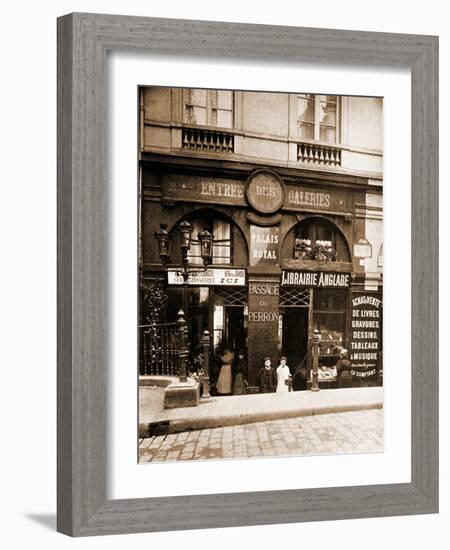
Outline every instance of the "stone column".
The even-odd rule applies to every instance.
[[[273,367],[277,367],[275,363],[278,358],[278,337],[279,315],[279,276],[273,277],[265,277],[249,278],[248,317],[248,381],[250,386],[259,386],[258,373],[264,362],[264,358],[267,356],[271,358]]]

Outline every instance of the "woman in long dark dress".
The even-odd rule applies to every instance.
[[[234,375],[233,394],[236,395],[242,395],[247,393],[247,386],[245,378],[246,368],[246,364],[243,352],[239,352],[237,360],[235,367]]]
[[[219,376],[217,380],[216,387],[217,393],[223,395],[230,395],[232,392],[232,364],[234,357],[233,351],[225,348],[221,357],[222,364],[220,368]]]

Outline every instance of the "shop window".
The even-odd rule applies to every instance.
[[[233,91],[217,90],[191,89],[184,89],[184,122],[190,124],[204,126],[213,126],[221,128],[233,128]]]
[[[319,311],[346,311],[347,294],[347,290],[335,289],[316,289],[314,292],[314,298],[313,302],[314,306],[314,310]]]
[[[295,229],[293,253],[295,259],[312,260],[321,260],[347,262],[351,261],[348,247],[344,238],[338,229],[333,223],[321,218],[311,218],[299,224]]]
[[[313,313],[313,326],[320,331],[321,339],[319,349],[320,355],[328,356],[334,356],[339,355],[341,349],[345,347],[346,317],[346,310],[348,291],[339,289],[315,289],[313,302],[314,306]]]
[[[192,235],[193,240],[196,241],[198,234],[206,229],[213,234],[214,238],[212,250],[213,254],[212,265],[230,265],[232,262],[232,229],[231,224],[224,220],[218,219],[203,218],[200,219],[189,220],[194,229]],[[188,256],[189,262],[193,265],[204,265],[201,254],[200,243],[196,242],[191,242],[191,247]]]
[[[299,94],[297,97],[297,104],[298,110],[297,119],[299,138],[303,140],[314,141],[319,141],[332,144],[336,144],[339,140],[338,125],[339,105],[337,96],[306,94]]]

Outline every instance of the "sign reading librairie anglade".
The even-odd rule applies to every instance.
[[[189,285],[199,285],[203,286],[214,285],[239,286],[245,286],[246,282],[246,273],[245,269],[238,269],[208,268],[206,271],[198,273],[191,273],[188,282]],[[185,284],[181,275],[177,273],[176,269],[168,269],[168,284],[179,285]]]
[[[374,296],[362,294],[363,295],[353,295],[351,302],[351,326],[349,348],[350,359],[353,367],[352,374],[357,377],[364,378],[376,375],[379,367],[380,353],[381,313],[381,300]]]
[[[318,288],[348,288],[350,283],[350,273],[343,273],[320,271],[320,272],[296,270],[282,270],[281,286],[288,286]]]

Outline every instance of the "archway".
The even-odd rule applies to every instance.
[[[319,241],[331,242],[331,247],[334,252],[329,260],[340,262],[351,262],[351,251],[347,239],[339,227],[329,219],[323,216],[310,216],[295,224],[288,232],[283,241],[281,255],[282,262],[286,262],[295,258],[294,251],[294,247],[296,239],[303,241],[309,241],[312,248]],[[313,259],[314,256],[310,257],[305,259]]]

